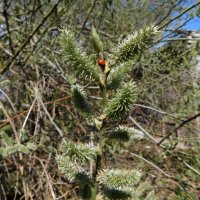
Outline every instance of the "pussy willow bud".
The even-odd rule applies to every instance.
[[[99,53],[99,52],[103,52],[103,45],[102,41],[101,41],[99,36],[94,26],[92,26],[92,37],[95,50]]]

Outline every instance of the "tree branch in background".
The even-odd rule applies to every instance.
[[[160,21],[156,23],[156,26],[158,26],[170,16],[174,8],[178,5],[179,5],[179,2],[180,4],[182,0],[179,0],[179,1],[175,3],[171,2],[172,5],[171,5],[167,14],[165,14],[167,15],[163,17]]]
[[[179,129],[188,123],[197,118],[200,116],[200,113],[197,114],[185,120],[171,131],[170,131],[168,135],[166,135],[162,140],[161,138],[160,142],[157,143],[157,145],[160,145],[173,134]]]
[[[9,21],[8,15],[9,16],[8,12],[9,4],[8,6],[8,1],[6,0],[4,0],[3,15],[5,19],[7,32],[8,33],[8,37],[10,49],[12,53],[13,54],[14,54],[14,50],[12,42],[11,34],[10,30]]]
[[[81,33],[85,26],[89,18],[91,13],[92,13],[92,11],[94,8],[97,0],[94,0],[92,5],[85,20],[83,23],[82,27],[77,36],[77,38],[79,38]]]
[[[179,29],[185,25],[194,18],[193,16],[191,17],[182,24],[173,30],[172,31],[172,32],[166,35],[160,39],[154,44],[156,44],[160,42],[163,42],[163,38],[164,39],[168,37],[177,31],[181,31]]]
[[[198,6],[199,4],[200,6],[200,1],[199,1],[193,5],[178,15],[167,22],[158,28],[161,30],[162,29],[168,25],[175,20],[179,18],[189,11]]]
[[[41,22],[35,29],[23,44],[20,48],[14,55],[11,59],[7,64],[3,70],[1,71],[1,75],[2,74],[11,67],[11,66],[13,62],[18,56],[30,41],[35,34],[37,33],[40,28],[45,22],[48,18],[54,11],[57,7],[61,1],[62,0],[59,0],[50,11],[43,19]]]

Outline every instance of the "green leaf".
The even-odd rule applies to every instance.
[[[114,50],[113,48],[114,63],[111,65],[114,65],[119,62],[124,62],[134,58],[134,56],[138,55],[148,48],[153,44],[154,38],[157,35],[158,31],[158,27],[153,26],[155,25],[151,25],[149,26],[144,28],[138,31],[133,34],[128,35],[121,43],[120,42]]]
[[[110,188],[114,188],[118,189],[125,188],[133,187],[135,185],[140,181],[141,175],[141,171],[140,171],[136,169],[131,170],[117,169],[110,169],[112,170],[107,169],[102,171],[100,171],[102,172],[98,175],[97,180],[99,183],[105,186]]]
[[[77,144],[71,141],[64,141],[61,147],[61,151],[62,151],[64,156],[68,156],[72,162],[76,162],[81,164],[82,163],[87,163],[89,160],[97,158],[96,157],[98,148],[93,146],[82,144]]]
[[[56,161],[58,165],[58,169],[67,177],[69,181],[74,181],[76,172],[75,165],[70,161],[69,157],[68,157],[57,155],[56,157]]]
[[[90,175],[86,172],[84,170],[78,163],[74,162],[70,159],[70,157],[62,155],[57,155],[56,157],[56,161],[58,165],[58,169],[66,176],[68,180],[72,182],[76,182],[80,184],[81,185],[88,184],[92,184],[92,180],[93,181]]]
[[[16,142],[13,138],[8,136],[8,135],[5,131],[1,131],[0,134],[2,144],[9,146],[11,146]],[[10,128],[9,125],[8,128]]]
[[[86,93],[85,93],[83,89],[80,85],[77,84],[72,87],[72,101],[75,107],[81,114],[87,118],[92,118],[92,112],[88,102],[87,101]]]
[[[131,139],[139,138],[143,138],[144,136],[144,134],[140,131],[134,128],[132,128],[121,125],[121,126],[118,127],[114,129],[114,131],[110,134],[109,138],[111,139],[115,139],[117,140],[126,142],[130,140]]]
[[[123,119],[123,118],[127,117],[127,116],[132,108],[132,105],[135,101],[137,97],[137,93],[136,86],[133,82],[128,82],[130,83],[123,83],[123,84],[119,90],[117,90],[117,94],[116,95],[108,104],[106,109],[105,110],[106,115],[109,117],[113,118],[115,120]]]
[[[141,172],[138,170],[136,169],[130,170],[112,169],[110,170],[106,169],[108,170],[104,170],[97,176],[97,180],[104,188],[104,194],[110,199],[126,199],[132,196],[133,196],[133,186],[135,186],[140,180],[141,176]]]
[[[3,157],[8,157],[8,156],[13,154],[19,152],[26,154],[29,154],[30,152],[28,148],[28,147],[25,146],[20,144],[15,144],[11,146],[6,146],[5,148],[1,148],[1,149],[0,151]]]
[[[123,80],[127,79],[129,77],[128,74],[131,70],[133,66],[133,61],[128,61],[130,62],[124,62],[116,67],[113,67],[110,72],[108,77],[107,84],[107,88],[110,90],[119,88]]]
[[[60,40],[65,58],[67,62],[68,66],[69,69],[71,73],[75,74],[77,78],[79,78],[83,75],[86,79],[89,78],[95,79],[98,83],[99,81],[99,74],[101,73],[98,67],[93,65],[92,59],[88,56],[85,53],[81,48],[77,45],[75,37],[73,33],[67,29],[63,29],[61,33]]]
[[[37,146],[35,143],[30,142],[29,141],[26,145],[29,150],[36,151],[38,147]]]

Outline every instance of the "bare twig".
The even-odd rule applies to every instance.
[[[15,137],[16,140],[19,145],[20,143],[19,136],[14,124],[8,113],[5,108],[1,101],[0,102],[0,110],[1,108],[4,114],[8,120],[13,130]]]
[[[138,158],[144,161],[153,167],[166,176],[166,177],[171,179],[172,177],[172,176],[163,171],[163,170],[156,165],[149,161],[143,157],[131,152],[130,154],[133,156]]]
[[[188,167],[188,168],[194,172],[198,175],[200,176],[200,172],[187,163],[184,161],[183,160],[183,164]]]
[[[197,189],[194,185],[182,180],[180,180],[177,178],[168,174],[165,172],[163,170],[153,163],[149,161],[143,157],[131,152],[130,154],[133,156],[138,158],[144,161],[160,172],[168,178],[174,181],[175,181],[181,185],[183,185],[183,184],[191,187]]]
[[[168,115],[174,118],[178,119],[179,118],[175,116],[166,112],[153,107],[143,105],[139,104],[133,104],[133,106],[135,106],[149,109],[155,111],[164,115]]]
[[[182,123],[177,126],[164,137],[156,144],[159,145],[160,145],[173,134],[179,129],[191,121],[199,117],[200,115],[200,113],[197,114],[183,121],[182,122]]]
[[[43,104],[47,105],[57,102],[67,99],[71,98],[69,97],[71,96],[65,96],[67,97],[63,97],[52,101],[46,102]],[[12,117],[11,118],[12,120],[18,117],[22,116],[29,111],[30,107],[29,109],[23,111]],[[0,128],[4,127],[5,125],[9,123],[9,121],[7,122],[5,122],[0,125]],[[39,105],[35,106],[34,107],[34,108],[38,108]]]
[[[30,41],[32,38],[38,31],[46,21],[50,15],[54,12],[55,9],[56,11],[57,6],[60,4],[61,0],[58,0],[48,14],[44,17],[40,23],[30,35],[27,39],[22,45],[19,49],[14,55],[11,59],[7,64],[3,70],[1,71],[1,75],[2,74],[7,70],[9,69],[13,62],[18,56]]]
[[[56,124],[53,120],[45,106],[43,102],[39,93],[38,88],[35,88],[35,91],[36,97],[42,106],[45,112],[52,124],[60,135],[62,138],[63,136],[63,134],[61,130]]]
[[[0,103],[0,107],[2,110],[4,114],[7,118],[13,130],[15,137],[16,140],[18,144],[20,144],[20,140],[19,135],[16,129],[14,124],[6,110],[3,105],[1,101]],[[20,164],[16,164],[20,167],[19,168],[22,178],[22,183],[24,192],[25,200],[29,200],[28,199],[27,187],[25,178],[23,177],[24,173],[24,166]],[[23,160],[23,156],[22,153],[19,153],[19,157],[21,161]]]
[[[166,17],[165,15],[160,21],[156,23],[156,26],[158,26],[164,21],[166,20],[164,19],[167,19],[173,11],[174,8],[178,5],[179,5],[179,3],[183,0],[180,0],[176,2],[171,4],[169,7],[169,10],[167,14],[166,13]]]
[[[39,161],[42,167],[46,177],[47,183],[49,187],[53,200],[56,200],[57,199],[54,191],[53,188],[51,181],[50,175],[48,173],[45,166],[44,165],[42,160],[38,158],[37,158]]]
[[[91,13],[93,10],[95,6],[95,4],[97,0],[94,0],[91,7],[85,20],[83,23],[82,27],[77,36],[78,39],[80,35],[85,26],[85,25],[87,22],[89,18]]]
[[[56,200],[63,199],[63,197],[65,197],[70,191],[70,190],[66,192],[60,196],[56,198]]]
[[[32,109],[33,109],[34,105],[36,101],[36,98],[35,98],[31,106],[25,119],[23,124],[22,129],[25,127],[27,121]]]
[[[10,49],[12,53],[13,55],[14,53],[14,48],[13,48],[11,35],[9,22],[8,13],[8,7],[9,9],[8,1],[6,0],[4,0],[4,2],[3,15],[5,19],[7,32],[8,34],[8,38]]]
[[[179,18],[189,11],[198,6],[199,4],[200,6],[200,1],[198,1],[198,2],[188,8],[182,12],[178,15],[171,19],[167,22],[158,28],[161,29],[165,27],[175,20]]]
[[[0,92],[4,94],[5,98],[6,97],[12,108],[16,115],[17,113],[17,112],[11,100],[7,94],[1,89],[0,88]],[[19,117],[17,117],[20,124],[22,124],[22,123]]]
[[[176,28],[170,33],[161,38],[157,41],[156,41],[154,45],[160,42],[163,42],[163,38],[164,39],[168,37],[174,33],[180,30],[180,28],[187,24],[187,23],[193,19],[193,16],[191,17],[182,24]]]
[[[4,188],[2,184],[0,184],[0,193],[1,191],[0,197],[6,200],[7,200],[6,194]],[[2,176],[2,175],[1,174],[1,176]]]
[[[129,119],[142,131],[146,136],[152,140],[154,144],[158,144],[157,143],[156,139],[152,136],[141,126],[130,116],[129,115]]]

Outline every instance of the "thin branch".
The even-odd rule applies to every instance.
[[[200,5],[200,1],[198,1],[198,2],[188,8],[182,12],[181,13],[170,20],[163,25],[158,28],[161,29],[165,27],[175,20],[179,18],[186,13],[199,5]]]
[[[37,88],[35,88],[35,93],[38,100],[42,106],[45,112],[52,124],[60,135],[62,138],[63,136],[63,132],[61,130],[56,124],[53,120],[45,106],[42,100],[40,94],[39,96],[39,92]]]
[[[47,105],[57,102],[67,99],[71,98],[69,97],[71,96],[65,96],[67,97],[60,98],[52,101],[46,102],[43,104]],[[23,115],[28,112],[30,108],[28,109],[23,111],[19,113],[11,118],[12,120]],[[8,123],[10,122],[5,122],[1,124],[0,123],[0,128],[1,128],[7,124]],[[39,106],[34,106],[34,108],[37,108]]]
[[[1,108],[4,114],[8,120],[13,130],[15,137],[16,140],[19,145],[20,143],[19,136],[14,124],[8,113],[5,108],[1,101],[0,102],[0,110]]]
[[[168,12],[165,17],[163,17],[160,21],[156,23],[156,26],[159,26],[164,20],[165,22],[165,18],[166,20],[170,15],[172,13],[173,9],[175,9],[176,6],[180,4],[178,3],[181,3],[182,0],[179,0],[179,1],[171,5]]]
[[[170,131],[168,135],[167,135],[158,142],[157,145],[160,145],[173,134],[179,129],[188,123],[192,121],[200,116],[200,113],[197,114],[183,121],[182,122],[182,123],[177,126],[171,131]]]
[[[50,11],[43,19],[40,23],[30,35],[20,48],[14,55],[11,59],[7,64],[3,70],[1,71],[1,75],[2,74],[11,67],[11,66],[14,61],[26,46],[30,41],[32,38],[38,31],[43,25],[51,14],[52,14],[57,7],[61,1],[62,0],[58,0],[58,1]]]
[[[143,157],[131,152],[130,154],[133,156],[138,158],[144,161],[156,169],[163,174],[168,178],[172,179],[173,177],[165,172],[160,168],[156,165],[149,161]]]
[[[90,16],[90,15],[94,8],[97,0],[94,0],[92,5],[85,20],[83,23],[82,27],[77,36],[78,39],[80,35],[85,26],[85,25],[87,22]]]
[[[32,109],[33,109],[33,107],[36,101],[36,98],[35,98],[31,106],[25,119],[23,124],[22,129],[25,127],[27,121]]]
[[[131,155],[140,159],[144,161],[156,169],[168,178],[177,182],[181,185],[183,185],[183,184],[191,187],[197,189],[195,186],[185,181],[181,180],[180,180],[177,178],[168,174],[165,172],[163,170],[153,163],[149,161],[143,157],[131,152],[130,153]],[[192,169],[191,168],[194,170],[192,171],[196,170],[193,168],[189,165],[188,164],[188,168]],[[197,172],[199,173],[198,170]]]
[[[53,189],[51,178],[47,171],[45,166],[44,165],[43,161],[39,158],[35,157],[37,159],[38,159],[42,167],[46,177],[47,183],[49,187],[53,200],[56,200],[57,199],[55,193]],[[49,158],[51,155],[50,153],[50,155]]]
[[[141,130],[142,130],[143,133],[152,140],[153,140],[155,144],[156,142],[155,138],[154,138],[139,125],[130,115],[129,119]],[[151,165],[155,168],[162,172],[164,174],[169,178],[173,178],[167,174],[162,170],[158,167],[144,158],[136,154],[130,153],[132,154],[136,157],[140,158]],[[174,129],[175,130],[177,130],[189,122],[195,119],[200,116],[200,113],[198,113],[198,114],[190,118],[189,118],[181,123],[181,124]],[[200,175],[200,172],[199,171],[195,169],[187,163],[184,161],[181,162],[194,172],[198,175]],[[162,145],[161,143],[166,139],[167,139],[166,137],[171,137],[169,136],[175,132],[174,131],[170,132],[170,134],[169,134],[164,138],[158,143],[156,144],[161,147],[165,150],[165,149]]]
[[[174,33],[174,32],[179,31],[179,29],[185,25],[195,17],[192,17],[187,20],[182,24],[176,28],[170,33],[166,35],[154,43],[154,45],[158,43],[164,41],[162,40],[168,37]]]
[[[173,41],[200,41],[200,39],[198,38],[172,38],[164,40],[160,41],[162,42],[166,42]]]
[[[17,113],[17,112],[11,100],[5,92],[1,89],[0,88],[0,92],[3,93],[4,96],[6,97],[12,108],[16,115]],[[19,117],[17,116],[19,123],[22,124],[22,123]]]
[[[195,169],[187,163],[184,161],[183,160],[183,164],[187,166],[187,167],[198,175],[200,176],[200,172],[199,171]]]
[[[130,116],[129,115],[129,119],[142,131],[146,136],[152,140],[154,144],[158,144],[157,143],[156,139],[152,136],[141,126]]]
[[[133,106],[142,107],[140,108],[145,108],[155,111],[164,115],[167,115],[176,119],[177,119],[179,118],[175,116],[164,111],[160,110],[159,109],[148,106],[143,105],[139,104],[133,104]]]
[[[5,19],[7,32],[8,36],[8,38],[10,49],[13,55],[14,53],[14,48],[13,48],[11,35],[9,21],[8,14],[7,10],[8,12],[9,5],[6,3],[8,3],[7,0],[4,0],[4,2],[3,15]]]
[[[34,44],[32,50],[29,55],[25,58],[23,62],[25,62],[25,64],[28,60],[33,54],[40,42],[50,28],[58,19],[60,17],[65,13],[66,13],[66,11],[68,8],[73,2],[70,2],[67,6],[66,4],[64,8],[59,11],[58,17],[53,20],[52,21],[45,29],[41,34],[40,36]]]

